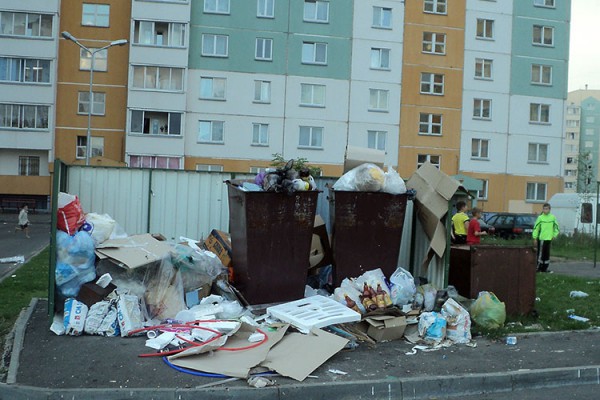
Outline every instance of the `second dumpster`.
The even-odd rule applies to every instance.
[[[334,255],[333,279],[334,285],[339,286],[343,278],[359,276],[366,271],[380,267],[386,276],[390,276],[397,267],[407,202],[408,194],[393,194],[382,192],[367,192],[332,190],[333,208],[333,221],[332,244]]]

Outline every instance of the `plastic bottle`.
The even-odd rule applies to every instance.
[[[373,311],[377,309],[377,305],[373,302],[369,296],[368,296],[360,295],[361,301],[364,307],[367,311]]]
[[[506,339],[506,344],[509,345],[516,345],[517,343],[517,338],[514,336],[508,336]]]
[[[384,290],[383,290],[380,283],[378,283],[377,288],[377,292],[378,294],[382,294],[384,299],[385,307],[388,307],[392,305],[393,304],[390,295]]]
[[[347,307],[348,307],[361,314],[360,310],[357,305],[355,301],[351,299],[348,295],[345,294],[345,299]]]

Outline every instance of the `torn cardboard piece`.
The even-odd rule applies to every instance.
[[[204,372],[215,373],[240,378],[247,378],[251,369],[265,360],[270,349],[282,339],[289,325],[285,324],[273,331],[266,329],[262,330],[267,336],[267,341],[259,346],[250,349],[239,351],[215,351],[209,354],[194,355],[183,357],[179,353],[180,359],[173,356],[169,357],[169,361],[177,366]],[[227,341],[227,348],[239,348],[249,346],[248,338],[254,331],[246,325]]]
[[[329,265],[333,263],[333,255],[325,223],[320,215],[316,215],[314,223],[309,260],[309,268],[318,268]]]
[[[442,257],[446,249],[446,230],[444,224],[440,221],[448,211],[448,203],[461,184],[456,180],[447,175],[434,166],[430,162],[426,162],[414,173],[406,184],[408,188],[416,190],[416,195],[415,202],[417,206],[417,214],[424,228],[427,235],[431,241],[430,248],[438,257]]]
[[[346,149],[344,164],[344,174],[356,167],[365,163],[371,163],[376,165],[383,169],[385,158],[385,151],[348,145]]]
[[[101,259],[109,258],[112,262],[125,268],[133,269],[148,265],[160,261],[169,254],[173,247],[169,244],[165,242],[156,240],[151,234],[142,234],[140,235],[135,235],[122,239],[108,240],[97,246],[96,251],[96,255]]]
[[[319,329],[313,329],[308,335],[297,333],[292,333],[285,336],[268,354],[266,360],[260,365],[273,370],[282,375],[301,381],[330,358],[344,348],[348,340]]]
[[[366,317],[361,324],[362,324],[368,335],[377,342],[397,340],[403,337],[407,325],[406,316],[382,315],[378,315],[376,316]]]

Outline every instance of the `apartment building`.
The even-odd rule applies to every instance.
[[[581,118],[581,107],[580,102],[575,102],[571,93],[568,95],[566,111],[564,146],[564,187],[563,192],[568,193],[577,193],[577,185],[579,154],[580,128]]]
[[[32,0],[13,1],[9,0],[0,0],[0,196],[3,201],[2,205],[12,208],[20,207],[22,199],[32,200],[37,208],[46,208],[51,185],[48,163],[53,157],[55,97],[57,58],[57,43],[59,0],[49,0],[42,3]]]

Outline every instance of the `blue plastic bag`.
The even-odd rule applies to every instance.
[[[94,241],[87,232],[81,231],[72,236],[62,231],[57,231],[57,259],[55,273],[55,282],[58,289],[61,294],[66,297],[75,297],[84,283],[89,282],[95,279],[96,275],[95,264],[95,252]]]

